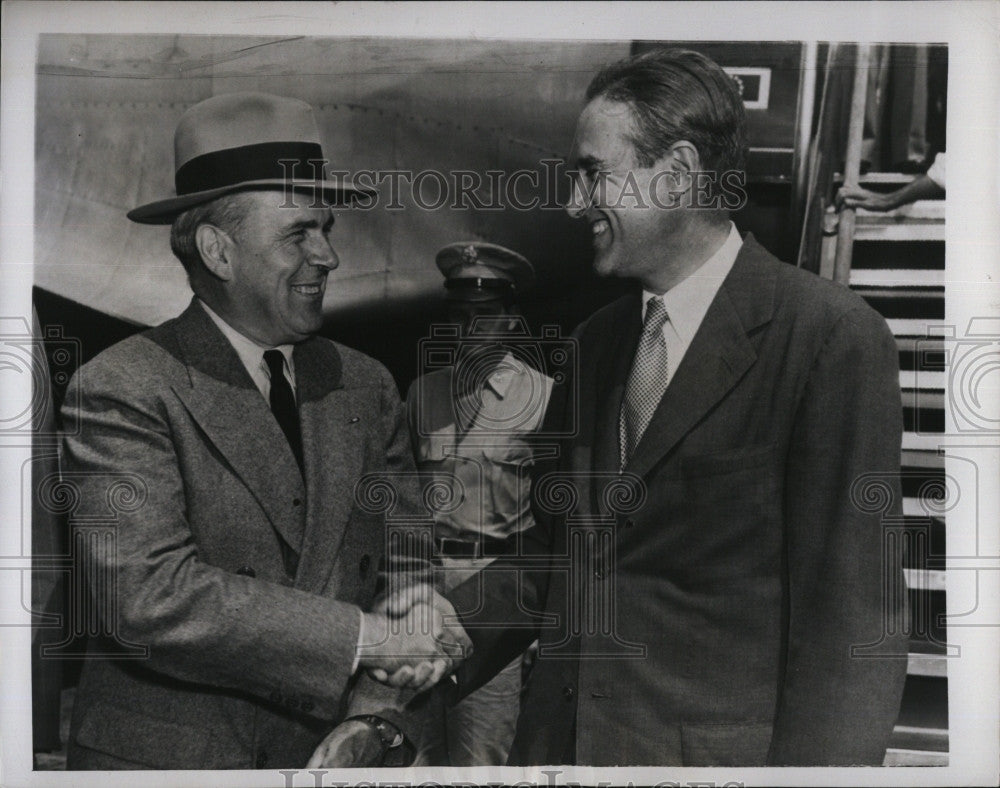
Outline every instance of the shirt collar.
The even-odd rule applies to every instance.
[[[250,373],[251,377],[255,377],[254,371],[260,368],[263,363],[263,353],[272,348],[259,343],[243,334],[229,324],[212,309],[206,302],[198,298],[199,303],[234,348],[241,361]],[[294,344],[283,344],[274,348],[281,352],[285,359],[285,365],[290,381],[294,381],[293,353],[294,349]]]
[[[723,281],[732,268],[743,242],[734,224],[730,222],[729,234],[721,247],[694,272],[661,296],[671,325],[685,343],[689,343],[700,326]],[[644,290],[642,296],[644,318],[646,305],[655,293]]]
[[[500,399],[504,398],[515,376],[522,374],[525,366],[508,351],[487,379],[486,383]]]

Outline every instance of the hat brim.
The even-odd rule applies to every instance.
[[[279,190],[290,189],[296,192],[315,195],[317,190],[321,191],[324,204],[331,206],[348,204],[357,197],[376,195],[378,190],[367,187],[360,187],[347,178],[334,181],[289,181],[282,179],[270,179],[247,181],[218,188],[152,202],[130,210],[126,215],[128,219],[137,223],[157,225],[170,224],[182,213],[194,207],[230,193],[254,190]]]

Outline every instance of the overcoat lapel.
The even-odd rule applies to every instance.
[[[253,495],[282,539],[295,550],[300,550],[303,536],[303,517],[289,499],[305,499],[305,488],[302,477],[287,441],[272,413],[233,348],[202,307],[194,301],[179,319],[176,328],[178,341],[188,369],[190,386],[176,385],[172,388],[209,440],[223,456]]]
[[[355,498],[355,485],[363,472],[366,423],[380,414],[371,414],[371,391],[344,387],[341,356],[333,344],[321,338],[312,338],[296,346],[294,359],[308,494],[305,537],[295,587],[317,592],[323,589],[335,564]]]
[[[730,272],[710,306],[681,363],[675,373],[635,451],[623,470],[642,477],[689,432],[737,383],[758,357],[748,336],[751,330],[770,320],[773,309],[774,272],[759,263],[766,252],[748,235]]]

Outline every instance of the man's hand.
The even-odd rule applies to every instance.
[[[364,721],[351,719],[345,721],[332,730],[316,749],[305,768],[309,769],[324,768],[352,768],[382,765],[385,748],[381,738],[374,726]]]
[[[410,688],[420,692],[433,686],[444,676],[452,672],[471,652],[473,644],[456,620],[445,625],[446,617],[456,617],[451,604],[426,584],[409,585],[378,601],[371,612],[364,614],[362,639],[359,653],[360,663],[375,680],[399,688]]]
[[[874,192],[858,187],[845,187],[838,189],[835,200],[837,209],[850,208],[861,208],[872,211],[883,212],[891,210],[898,207],[894,193],[887,194]]]
[[[363,615],[358,660],[374,679],[398,688],[408,688],[421,692],[433,686],[444,676],[453,671],[471,651],[472,643],[458,622],[445,624],[445,617],[455,615],[450,603],[426,585],[411,585],[380,601],[372,611]]]

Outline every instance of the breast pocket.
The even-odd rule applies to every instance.
[[[522,521],[530,511],[530,498],[531,470],[534,464],[534,457],[530,446],[521,438],[508,438],[503,442],[483,449],[484,465],[484,475],[488,482],[485,498],[489,510],[489,519],[493,522],[519,527],[525,525]]]

